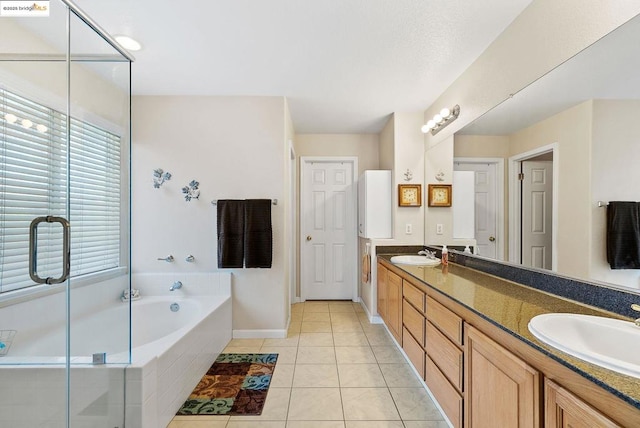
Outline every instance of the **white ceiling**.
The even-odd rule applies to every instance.
[[[109,33],[130,35],[143,44],[143,50],[135,53],[136,61],[133,67],[133,94],[138,95],[221,95],[287,96],[296,133],[378,133],[382,128],[391,112],[424,111],[464,71],[532,0],[523,0],[142,0],[75,0],[76,4]]]

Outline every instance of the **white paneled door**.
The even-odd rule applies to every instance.
[[[553,161],[524,161],[522,165],[523,180],[522,185],[522,265],[527,266],[548,269],[552,269],[552,219]]]
[[[354,299],[356,295],[356,282],[357,266],[355,252],[357,238],[356,219],[356,202],[357,198],[354,182],[355,161],[321,161],[302,158],[301,211],[301,291],[303,300],[338,299]]]

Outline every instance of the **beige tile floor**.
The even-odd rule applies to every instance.
[[[168,428],[249,428],[253,427],[276,428],[444,428],[448,426],[383,326],[370,324],[360,305],[352,302],[308,302],[292,305],[292,317],[287,339],[233,339],[223,352],[234,353],[279,353],[278,359],[262,416],[176,416]]]

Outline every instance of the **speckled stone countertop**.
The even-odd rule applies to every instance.
[[[603,316],[620,319],[631,320],[620,315],[586,305],[564,298],[469,268],[450,263],[444,272],[442,266],[432,267],[422,267],[407,265],[393,265],[428,286],[464,306],[500,328],[619,397],[640,410],[640,379],[618,373],[578,359],[548,346],[534,337],[528,329],[528,322],[536,315],[555,312]],[[377,256],[390,263],[391,254]]]

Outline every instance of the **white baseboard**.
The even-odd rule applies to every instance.
[[[367,315],[368,318],[371,324],[383,324],[383,322],[382,318],[378,315],[372,315],[367,307],[360,298],[360,304],[363,309]]]
[[[234,339],[273,338],[287,338],[287,329],[271,329],[249,330],[236,330],[234,329],[232,334]]]

